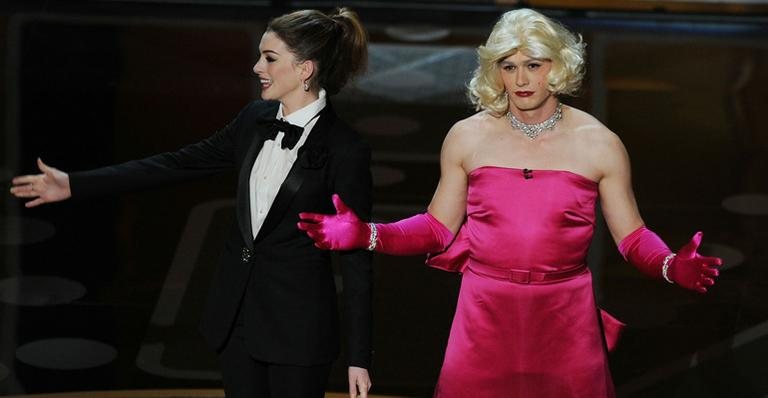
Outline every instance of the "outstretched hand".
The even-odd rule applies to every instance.
[[[328,215],[304,212],[299,214],[300,221],[297,225],[299,229],[306,232],[308,236],[315,241],[315,246],[322,249],[339,250],[349,250],[367,248],[370,230],[367,224],[363,223],[355,213],[342,201],[338,195],[334,193],[332,200],[336,211],[336,215]]]
[[[55,202],[65,200],[71,197],[69,178],[68,174],[55,168],[48,166],[38,157],[37,164],[42,174],[20,176],[13,178],[10,193],[19,198],[32,198],[34,199],[25,203],[25,207],[29,208],[37,206],[41,204]]]
[[[702,293],[706,293],[708,287],[714,285],[715,281],[714,279],[719,275],[718,266],[722,265],[722,260],[717,257],[709,257],[701,256],[697,251],[703,236],[702,232],[697,232],[686,245],[683,246],[669,265],[668,274],[670,279],[682,287]]]

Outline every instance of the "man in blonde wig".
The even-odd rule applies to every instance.
[[[504,14],[495,26],[485,45],[478,48],[479,65],[469,84],[469,95],[478,110],[485,109],[497,115],[505,115],[509,107],[509,100],[499,73],[500,61],[520,51],[532,58],[552,61],[552,67],[547,79],[548,89],[553,95],[562,94],[575,94],[580,87],[584,71],[584,51],[585,45],[581,39],[556,22],[533,10],[524,9]]]
[[[697,254],[701,232],[675,254],[645,226],[637,207],[631,185],[629,159],[619,138],[588,113],[562,104],[557,95],[577,92],[583,75],[584,45],[581,39],[556,22],[532,10],[522,9],[504,13],[485,44],[478,49],[479,66],[469,85],[469,95],[479,112],[455,124],[446,136],[441,153],[441,178],[427,212],[391,224],[365,224],[335,195],[337,215],[301,214],[301,226],[320,247],[337,250],[361,248],[397,255],[431,253],[429,265],[462,273],[461,291],[435,396],[442,398],[490,397],[614,397],[606,352],[615,345],[621,323],[595,307],[590,270],[585,265],[587,250],[593,235],[598,198],[612,236],[625,258],[649,276],[703,293],[713,284],[722,260]]]

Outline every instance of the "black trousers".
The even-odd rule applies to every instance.
[[[324,398],[331,367],[331,363],[314,366],[299,366],[267,363],[254,358],[249,354],[245,344],[245,337],[242,312],[245,306],[241,305],[237,320],[229,339],[224,348],[219,354],[219,360],[223,378],[225,394],[227,398]]]

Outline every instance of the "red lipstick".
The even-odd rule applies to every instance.
[[[514,94],[519,97],[528,97],[534,94],[534,92],[530,91],[515,91]]]

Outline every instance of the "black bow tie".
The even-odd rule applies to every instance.
[[[281,145],[282,148],[293,149],[297,143],[303,132],[303,128],[275,118],[269,119],[261,119],[256,122],[265,128],[267,132],[265,136],[265,140],[275,140],[278,132],[282,131],[284,134]]]

